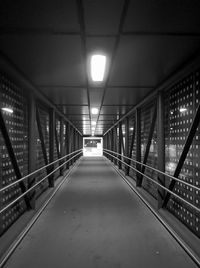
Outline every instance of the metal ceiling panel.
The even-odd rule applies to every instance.
[[[84,2],[85,12],[86,28],[86,32],[89,34],[116,34],[118,30],[119,23],[121,11],[123,4],[124,0],[108,0],[110,1],[104,0],[99,1],[95,0],[87,0],[85,1]]]
[[[122,85],[140,87],[153,87],[159,84],[171,74],[184,62],[190,58],[193,54],[199,50],[200,42],[200,38],[198,37],[188,38],[183,36],[176,37],[162,36],[162,38],[155,36],[130,36],[128,37],[122,37],[111,74],[109,84],[114,85]],[[140,89],[138,89],[138,94],[140,94]]]
[[[99,105],[101,102],[101,101],[103,94],[103,88],[98,88],[92,87],[94,88],[90,88],[89,95],[90,93],[90,101],[92,106],[95,107],[99,107]]]
[[[79,26],[78,21],[76,1],[70,0],[65,1],[65,0],[50,1],[46,0],[36,0],[32,1],[23,0],[19,1],[0,1],[0,24],[2,29],[7,30],[12,29],[18,33],[22,33],[25,32],[30,34],[35,32],[41,33],[42,28],[43,29],[55,31],[79,31]],[[21,31],[25,29],[27,31]]]
[[[35,36],[12,36],[0,36],[0,49],[37,85],[46,85],[44,86],[53,85],[83,85],[85,82],[84,68],[82,60],[81,49],[81,44],[80,37],[72,36],[44,36],[39,35]]]
[[[73,114],[73,115],[66,114],[66,116],[72,121],[81,120],[85,121],[83,120],[90,120],[89,114],[87,115],[88,114],[82,115],[77,115]]]
[[[84,88],[79,88],[73,87],[72,89],[63,87],[64,86],[57,86],[59,87],[53,86],[49,87],[43,86],[45,87],[40,87],[40,88],[44,93],[46,95],[54,101],[54,103],[62,105],[75,105],[80,104],[78,105],[86,104],[87,102],[87,90]]]
[[[200,1],[196,0],[188,0],[184,1],[176,0],[171,1],[163,0],[165,1],[155,0],[140,0],[136,1],[131,1],[125,22],[124,29],[125,32],[130,31],[137,33],[185,33],[189,33],[190,36],[193,33],[200,33],[200,18],[199,14],[200,6]]]
[[[71,115],[80,115],[89,114],[88,106],[74,105],[72,104],[67,106],[65,105],[60,105],[57,107],[66,114]],[[84,116],[83,117],[84,119]]]
[[[133,105],[129,106],[120,106],[117,105],[113,106],[102,106],[101,113],[102,114],[115,114],[120,115],[124,114],[130,110],[132,106]]]
[[[122,105],[127,106],[125,105],[133,106],[146,96],[149,92],[151,92],[153,88],[125,88],[121,87],[123,88],[108,88],[106,92],[104,104],[106,104],[113,105],[111,104],[118,105]]]

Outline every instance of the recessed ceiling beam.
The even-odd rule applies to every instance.
[[[79,31],[65,31],[57,29],[47,28],[18,27],[0,27],[0,35],[49,35],[53,35],[74,36],[81,36],[83,32]],[[84,35],[87,38],[116,38],[118,35],[123,36],[164,36],[175,37],[179,36],[188,37],[200,37],[200,32],[182,32],[162,31],[122,31],[122,30],[117,34],[90,34],[85,32]]]

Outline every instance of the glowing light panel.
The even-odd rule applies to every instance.
[[[8,112],[9,113],[13,113],[13,109],[7,107],[3,107],[5,108],[2,108],[2,110]]]
[[[91,58],[91,77],[94,82],[99,82],[103,81],[105,71],[106,61],[106,57],[103,55],[93,55]]]

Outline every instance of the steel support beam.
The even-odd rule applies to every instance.
[[[49,145],[49,161],[52,162],[54,161],[54,148],[55,132],[55,110],[51,108],[50,110],[50,114],[49,119],[50,117],[49,135],[49,140],[50,144]],[[54,187],[55,183],[54,178],[54,174],[52,174],[49,178],[49,187]],[[50,167],[50,171],[53,171],[54,167],[54,165],[51,165]]]
[[[12,145],[8,132],[6,126],[1,110],[0,108],[0,129],[2,133],[2,135],[4,139],[5,143],[10,159],[11,162],[16,176],[17,181],[18,180],[22,178],[22,177],[17,161]],[[31,207],[29,199],[27,195],[24,196],[25,203],[28,209],[31,209]],[[26,187],[23,181],[19,182],[20,190],[21,188],[22,193],[26,192]]]
[[[131,141],[129,153],[128,157],[131,158],[132,158],[132,154],[135,138],[135,122],[134,124],[133,131]],[[127,175],[129,175],[130,168],[131,167],[127,166]],[[129,160],[127,162],[129,166],[131,163],[131,161]]]
[[[36,108],[36,118],[38,129],[39,136],[41,143],[42,151],[44,159],[45,165],[48,165],[49,161],[48,160],[46,149],[45,143],[43,135],[41,123],[40,119],[39,110],[37,106]],[[49,170],[47,167],[47,172],[48,174]]]
[[[200,105],[199,105],[196,112],[195,116],[192,123],[184,146],[176,168],[173,176],[177,179],[179,175],[184,164],[184,162],[186,158],[196,132],[199,125],[200,119]],[[164,200],[162,207],[166,207],[171,195],[170,193],[167,193]],[[176,181],[174,180],[172,180],[169,186],[169,190],[172,191],[173,191]]]
[[[65,140],[66,144],[66,154],[69,154],[70,152],[70,124],[68,123],[66,123],[66,136]],[[66,163],[66,168],[69,169],[69,162]]]
[[[157,103],[157,138],[158,158],[158,169],[163,172],[165,172],[165,140],[164,121],[164,95],[162,91],[160,91],[158,92]],[[160,187],[158,187],[157,191],[158,209],[162,207],[163,201],[165,197],[165,190]],[[165,176],[161,174],[158,173],[157,181],[163,186],[165,186]]]
[[[127,156],[128,158],[129,154],[129,117],[127,117],[125,121],[125,156]],[[125,166],[125,175],[128,175],[128,166]],[[128,162],[126,158],[125,162],[128,163]]]
[[[117,157],[119,158],[118,164],[118,168],[120,169],[122,168],[122,164],[120,160],[121,160],[122,148],[123,137],[122,134],[122,126],[121,121],[118,126],[118,132],[119,136],[118,145],[118,153],[121,154]]]
[[[117,127],[116,127],[113,129],[114,133],[114,151],[117,152]],[[115,165],[117,165],[117,160],[115,157],[114,163],[115,161]]]
[[[30,93],[29,96],[28,115],[28,172],[29,174],[36,170],[36,166],[36,108],[35,99],[34,95]],[[36,190],[34,188],[29,194],[30,204],[32,209],[35,209],[36,194]],[[33,176],[29,177],[28,180],[28,188],[30,188],[36,183],[36,179],[34,174]]]
[[[141,115],[140,115],[141,113],[139,108],[137,109],[136,110],[136,161],[141,162]],[[137,173],[136,176],[136,186],[139,186],[140,188],[141,184],[140,181],[141,177],[139,173]],[[136,165],[136,169],[139,171],[141,171],[141,165],[137,163]]]
[[[60,157],[63,157],[64,155],[64,127],[63,120],[64,119],[60,118]],[[64,167],[62,166],[60,169],[60,175],[62,176],[64,171]],[[64,161],[60,161],[60,164],[64,163],[62,162]]]
[[[144,156],[143,163],[144,164],[146,164],[148,159],[150,148],[152,140],[155,127],[156,120],[157,114],[157,102],[155,102],[155,104],[153,114],[152,121],[150,127],[149,134],[148,138],[145,152]],[[142,184],[143,179],[143,175],[140,175],[140,179],[138,187],[139,186],[143,185]],[[143,165],[141,168],[141,172],[144,173],[145,171],[145,166]]]
[[[121,137],[121,143],[122,149],[122,153],[125,154],[125,148],[123,136],[122,128],[122,124],[121,123],[121,128],[119,129]]]

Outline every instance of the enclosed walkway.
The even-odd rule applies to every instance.
[[[5,267],[10,268],[56,267],[60,268],[65,267],[71,268],[120,267],[126,268],[131,267],[144,268],[142,267],[155,268],[159,267],[166,268],[172,267],[191,268],[196,267],[193,262],[179,245],[145,205],[113,168],[107,159],[103,157],[90,158],[82,157],[78,164],[46,208],[8,261]]]

